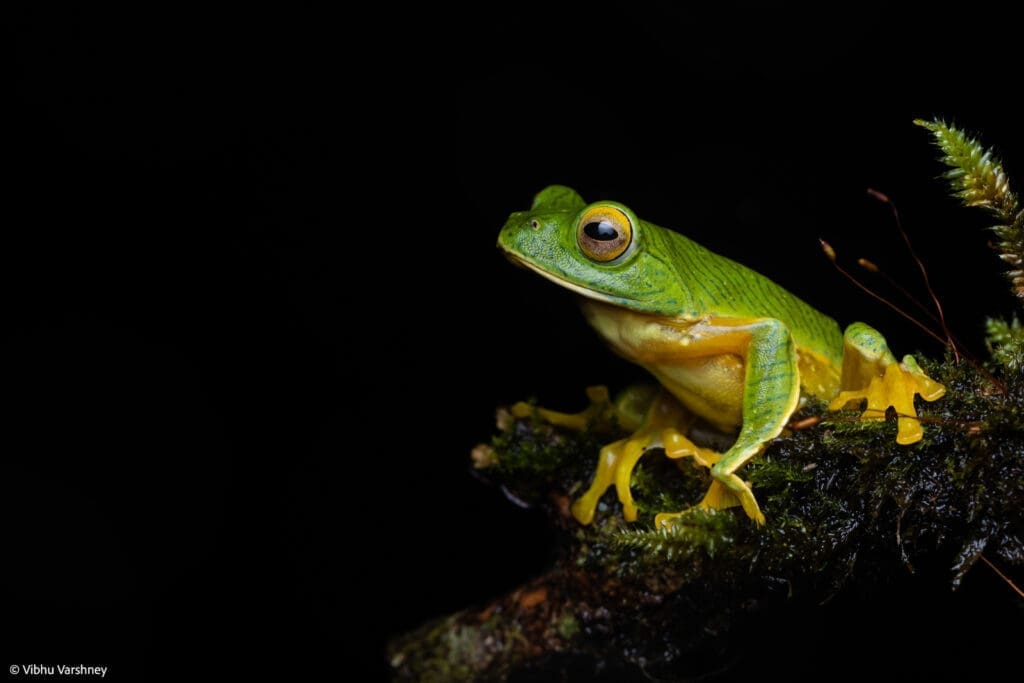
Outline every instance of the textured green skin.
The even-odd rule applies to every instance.
[[[622,257],[606,264],[595,263],[581,254],[576,239],[576,225],[579,214],[588,206],[576,192],[564,186],[550,186],[537,195],[530,211],[512,214],[499,235],[498,246],[543,270],[605,296],[609,302],[634,310],[660,315],[695,319],[707,315],[743,318],[773,318],[784,324],[798,347],[814,351],[839,368],[842,364],[843,336],[837,323],[764,276],[725,257],[716,254],[678,233],[639,219],[626,206],[613,202],[600,202],[618,207],[631,218],[634,226],[633,245]],[[532,221],[539,221],[539,229],[533,229]]]

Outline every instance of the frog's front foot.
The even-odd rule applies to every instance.
[[[638,518],[638,508],[630,488],[632,473],[644,453],[651,448],[662,447],[668,457],[674,459],[691,458],[695,464],[709,468],[714,479],[699,507],[717,510],[741,505],[750,517],[760,524],[764,524],[764,518],[748,485],[732,472],[739,465],[723,462],[724,454],[694,444],[684,433],[693,425],[694,417],[671,395],[663,391],[646,401],[646,412],[636,431],[630,436],[606,445],[601,449],[594,478],[586,492],[571,505],[571,512],[580,523],[586,525],[592,522],[600,500],[609,487],[614,485],[624,519],[631,522]],[[661,513],[655,517],[656,526],[660,526],[684,513]]]
[[[710,469],[722,458],[722,454],[714,450],[697,446],[687,437],[675,429],[667,428],[662,432],[662,443],[667,457],[674,459],[686,457],[691,457],[694,463]]]
[[[597,469],[590,488],[570,506],[572,514],[582,524],[586,525],[592,522],[598,504],[605,491],[614,483],[623,510],[623,517],[628,521],[635,521],[637,517],[637,508],[629,487],[632,471],[646,449],[652,445],[655,435],[649,431],[642,431],[634,435],[605,446],[601,450]]]
[[[732,474],[734,481],[730,484],[740,490],[739,494],[730,489],[726,484],[717,479],[713,480],[703,500],[697,505],[679,512],[671,513],[661,513],[655,516],[654,522],[656,530],[669,526],[677,519],[688,515],[695,509],[701,509],[705,511],[716,511],[738,506],[742,506],[746,514],[760,526],[765,524],[766,520],[758,505],[748,484]]]
[[[902,445],[914,444],[923,437],[923,431],[914,404],[914,395],[919,395],[926,401],[935,401],[946,393],[944,386],[925,375],[912,356],[906,355],[901,363],[892,362],[885,367],[883,374],[872,376],[866,388],[842,391],[828,406],[829,410],[840,410],[852,402],[866,401],[866,407],[861,416],[861,420],[883,420],[889,407],[895,408],[898,418],[897,442]]]
[[[599,385],[587,387],[586,392],[589,404],[585,409],[577,413],[565,413],[535,406],[529,403],[521,401],[514,404],[510,409],[513,416],[521,419],[536,414],[540,419],[549,424],[576,430],[582,431],[589,425],[596,422],[602,424],[609,421],[615,412],[615,407],[610,398],[609,392],[606,386]]]
[[[571,506],[572,515],[584,525],[592,521],[598,502],[606,490],[614,483],[625,521],[636,521],[637,509],[629,485],[632,471],[640,458],[647,449],[661,445],[669,458],[692,457],[696,464],[711,469],[714,477],[714,466],[722,459],[723,454],[696,445],[674,428],[655,429],[649,428],[602,448],[597,472],[589,489]],[[699,507],[708,510],[718,510],[742,505],[749,516],[760,524],[766,522],[748,485],[736,476],[729,474],[730,484],[740,493],[735,493],[725,484],[715,478]],[[655,527],[659,528],[673,519],[686,514],[689,510],[676,513],[661,513],[655,516]]]
[[[667,454],[674,458],[692,456],[696,459],[703,458],[702,464],[718,454],[696,447],[680,432],[694,422],[692,417],[668,392],[658,391],[652,395],[627,395],[616,400],[617,412],[620,423],[637,422],[637,430],[630,436],[604,446],[601,450],[595,475],[589,488],[571,507],[572,514],[581,524],[589,524],[593,519],[598,503],[607,489],[614,484],[626,521],[636,521],[638,510],[630,489],[632,471],[646,450],[664,445]],[[641,407],[645,413],[642,420],[636,418]]]
[[[637,506],[630,488],[630,480],[637,463],[647,450],[659,446],[664,447],[666,456],[673,459],[692,458],[695,464],[712,469],[722,458],[722,454],[697,445],[674,427],[662,427],[669,421],[684,417],[675,412],[679,404],[665,403],[654,407],[646,426],[631,436],[611,443],[603,447],[594,478],[585,494],[572,504],[572,516],[583,524],[589,524],[605,491],[614,483],[617,499],[623,506],[623,517],[628,521],[637,521]],[[716,479],[700,504],[701,508],[719,510],[743,504],[725,485]],[[659,514],[654,518],[656,527],[660,520],[678,517],[685,512]],[[749,499],[763,522],[763,518],[752,493]]]

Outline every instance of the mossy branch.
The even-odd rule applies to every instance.
[[[1008,275],[1013,293],[1024,300],[1024,209],[1020,205],[1016,194],[1011,190],[1009,180],[1001,164],[992,151],[983,147],[981,143],[953,125],[939,120],[915,120],[916,124],[932,132],[935,143],[943,153],[942,161],[951,168],[945,174],[955,194],[966,206],[984,208],[1000,222],[990,227],[1000,241],[994,245],[1000,252],[1000,257],[1010,268]]]
[[[632,487],[641,511],[637,523],[626,523],[613,494],[605,495],[593,524],[583,527],[569,514],[569,503],[586,486],[598,447],[610,436],[568,431],[529,417],[517,419],[499,410],[499,432],[491,444],[473,452],[478,471],[516,499],[545,509],[562,542],[559,558],[548,572],[503,597],[431,623],[390,643],[389,657],[396,680],[556,680],[570,670],[586,681],[596,666],[615,673],[609,680],[637,680],[639,673],[662,681],[699,676],[717,665],[736,644],[764,637],[765,623],[782,611],[811,610],[840,593],[874,590],[899,576],[915,575],[955,586],[984,560],[1017,577],[1024,565],[1024,375],[1008,376],[1006,393],[991,393],[989,379],[973,367],[948,360],[942,365],[927,363],[926,373],[947,385],[948,395],[925,409],[926,439],[911,447],[895,444],[895,421],[864,422],[854,412],[825,414],[819,402],[804,409],[824,416],[823,424],[774,440],[763,455],[744,467],[769,522],[758,529],[738,508],[709,513],[696,509],[666,530],[653,529],[654,513],[693,506],[710,484],[706,468],[662,457],[656,449],[644,457],[634,472]],[[778,657],[793,656],[780,641]]]

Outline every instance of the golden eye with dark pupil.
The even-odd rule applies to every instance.
[[[602,220],[597,222],[590,222],[584,226],[584,233],[592,239],[602,241],[615,240],[618,236],[618,232],[612,223],[606,220]]]
[[[617,207],[608,205],[598,205],[585,210],[578,223],[577,234],[577,242],[580,249],[586,257],[596,262],[605,263],[613,260],[624,254],[629,247],[633,237],[633,226],[627,214]]]

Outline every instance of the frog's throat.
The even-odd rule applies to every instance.
[[[548,271],[514,254],[507,253],[508,258],[518,265],[528,268],[547,279],[586,298],[614,305],[621,306],[630,301],[639,301],[631,297],[614,296],[581,286]]]

